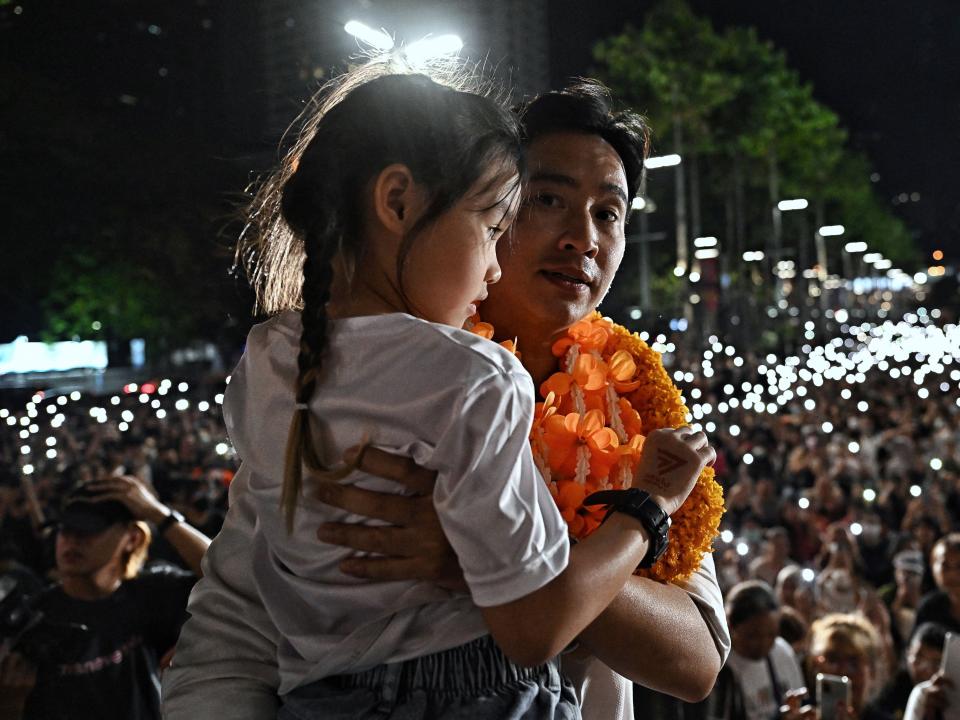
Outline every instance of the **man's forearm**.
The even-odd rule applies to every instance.
[[[633,576],[608,607],[580,636],[581,643],[610,668],[634,682],[691,702],[702,700],[711,690],[723,662],[711,631],[695,603],[683,588]]]
[[[201,563],[204,554],[210,543],[210,539],[198,530],[185,522],[178,522],[171,525],[164,533],[164,538],[175,550],[189,569],[200,578],[202,576]]]

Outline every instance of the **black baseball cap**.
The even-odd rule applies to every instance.
[[[91,491],[87,485],[81,484],[70,491],[63,501],[61,508],[60,528],[80,534],[93,534],[98,533],[117,523],[125,523],[136,519],[123,503],[114,500],[102,501],[95,500],[98,494]]]

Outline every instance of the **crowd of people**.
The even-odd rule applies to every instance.
[[[714,555],[726,599],[733,646],[731,659],[710,701],[713,711],[736,712],[729,692],[739,686],[741,709],[751,718],[781,702],[772,691],[807,687],[812,694],[817,671],[851,677],[853,706],[865,717],[902,717],[914,686],[913,718],[925,717],[921,708],[938,707],[945,701],[944,682],[935,680],[946,631],[960,632],[960,536],[955,535],[960,517],[960,444],[957,431],[960,393],[949,366],[917,383],[876,369],[857,384],[828,381],[770,413],[730,406],[729,388],[764,382],[764,358],[713,353],[711,378],[704,377],[703,347],[692,348],[678,335],[667,359],[690,406],[711,404],[709,436],[718,453],[717,474],[725,488],[726,512]],[[147,382],[104,396],[60,394],[8,399],[0,445],[3,479],[0,489],[0,567],[31,590],[58,576],[54,536],[73,485],[101,476],[130,476],[208,537],[215,537],[226,510],[227,490],[237,465],[218,406],[220,383]],[[149,554],[151,565],[190,567],[164,537],[154,537]],[[774,687],[765,668],[768,655],[786,666]],[[24,445],[31,447],[31,474],[24,474]],[[869,402],[867,411],[856,410],[859,402]],[[724,413],[715,410],[726,399]]]

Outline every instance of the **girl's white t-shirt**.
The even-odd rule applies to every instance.
[[[569,549],[566,527],[533,462],[528,440],[534,403],[532,380],[511,352],[471,333],[400,314],[351,318],[331,322],[321,381],[308,407],[325,466],[337,467],[344,451],[366,439],[373,446],[408,457],[438,473],[433,500],[447,538],[456,552],[471,594],[456,594],[424,581],[364,581],[341,573],[337,565],[355,551],[318,542],[315,532],[322,522],[377,523],[316,501],[310,494],[318,481],[306,475],[292,534],[287,533],[280,502],[287,435],[293,413],[300,329],[300,315],[289,311],[255,327],[225,395],[224,413],[230,438],[250,475],[249,488],[258,518],[251,549],[253,578],[263,604],[281,638],[278,649],[281,694],[317,679],[437,652],[463,644],[486,633],[478,607],[508,603],[543,587],[567,566]],[[356,471],[340,482],[380,492],[406,492],[399,484]]]

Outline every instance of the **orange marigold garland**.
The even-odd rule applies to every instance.
[[[602,506],[584,507],[583,499],[596,490],[629,488],[639,459],[646,433],[662,427],[678,427],[686,424],[687,408],[682,404],[681,395],[662,365],[661,356],[637,336],[596,313],[570,327],[553,346],[553,353],[559,360],[561,369],[542,384],[530,436],[534,458],[573,536],[580,540],[596,530],[606,512]],[[671,540],[662,558],[649,570],[638,570],[636,574],[662,581],[684,580],[696,571],[705,552],[711,552],[723,512],[723,495],[712,468],[705,469],[687,500],[672,517]],[[489,323],[479,322],[472,326],[473,331],[491,340],[495,331]],[[516,353],[515,342],[507,341],[500,344]]]

